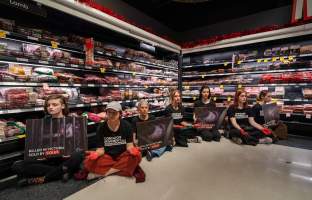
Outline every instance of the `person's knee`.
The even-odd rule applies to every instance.
[[[12,166],[11,168],[15,173],[20,174],[23,172],[24,168],[24,161],[22,160],[18,160],[20,161],[15,161]]]
[[[201,135],[203,140],[206,141],[212,141],[213,137],[212,133],[209,131],[202,131]]]

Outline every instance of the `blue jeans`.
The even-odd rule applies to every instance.
[[[162,147],[158,149],[156,149],[151,151],[153,157],[159,157],[165,153],[167,151],[172,151],[172,147],[170,146],[164,146],[166,147]]]

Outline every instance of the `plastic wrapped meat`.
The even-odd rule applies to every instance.
[[[81,95],[80,96],[80,100],[84,103],[96,103],[97,101],[97,97],[92,95],[87,95],[83,94]]]
[[[69,73],[55,73],[55,75],[58,79],[60,83],[82,83],[82,82],[84,79],[73,74]]]
[[[107,81],[103,78],[99,77],[95,75],[93,75],[87,74],[89,75],[85,75],[85,77],[83,81],[84,83],[88,83],[101,84],[105,84],[106,82]]]

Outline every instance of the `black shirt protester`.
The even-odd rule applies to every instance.
[[[171,115],[174,121],[175,126],[176,125],[180,125],[182,121],[183,123],[184,114],[185,110],[184,112],[184,107],[182,106],[180,106],[178,110],[173,109],[173,107],[170,103],[170,105],[166,107],[165,112],[167,116],[170,116]]]
[[[99,127],[98,128],[96,136],[97,136],[97,147],[99,148],[104,147],[104,149],[105,153],[106,153],[114,158],[118,157],[121,154],[127,150],[126,145],[128,143],[132,143],[133,141],[132,131],[131,126],[127,121],[123,120],[121,120],[119,129],[115,132],[111,131],[109,127],[108,126],[107,122],[101,123]]]
[[[265,124],[264,116],[263,112],[262,105],[261,105],[258,103],[256,104],[251,108],[250,117],[254,117],[255,122],[261,125]]]
[[[198,100],[194,103],[194,107],[216,107],[216,106],[215,102],[214,102],[210,100],[210,102],[205,104],[205,103],[202,102],[202,100]]]
[[[237,108],[234,108],[234,106],[230,106],[227,112],[228,117],[231,118],[235,118],[238,125],[242,128],[250,127],[249,120],[248,122],[248,117],[252,116],[251,115],[250,112],[250,108],[245,108],[241,109]],[[230,121],[231,130],[235,128]]]

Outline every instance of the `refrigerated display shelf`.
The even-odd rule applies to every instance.
[[[129,61],[136,62],[145,66],[154,67],[164,69],[168,69],[176,71],[178,71],[178,69],[176,67],[165,65],[153,63],[152,62],[141,59],[133,59],[129,57],[124,57],[120,55],[114,55],[111,53],[109,53],[101,51],[95,51],[95,55],[103,56],[107,58],[117,59],[118,60]]]
[[[141,76],[148,76],[164,78],[172,78],[172,76],[161,75],[157,74],[152,74],[139,72],[127,71],[119,70],[111,69],[113,70],[106,69],[102,71],[100,67],[96,68],[98,67],[80,65],[64,63],[51,61],[45,61],[32,59],[24,58],[20,58],[5,56],[0,55],[0,63],[9,63],[25,65],[42,67],[57,68],[65,69],[70,70],[81,70],[100,73],[122,74],[131,74],[134,76],[138,75]]]
[[[58,83],[46,83],[28,82],[0,82],[0,86],[12,86],[31,87],[41,87],[45,84],[52,87],[92,87],[111,88],[145,88],[154,87],[160,88],[177,87],[175,86],[167,86],[161,85],[163,86],[157,85],[121,85],[115,84],[111,85],[107,84],[82,84]]]
[[[43,107],[34,107],[32,108],[26,108],[12,109],[8,109],[0,110],[0,115],[3,114],[10,114],[26,112],[31,112],[42,111],[44,110]],[[103,102],[99,103],[84,103],[74,104],[69,104],[69,108],[73,108],[88,107],[99,106],[106,105],[110,102]],[[164,100],[169,97],[156,97],[152,98],[141,98],[148,101],[163,100]],[[130,100],[118,101],[116,102],[123,103],[134,103],[140,101],[140,99],[136,99],[134,100]]]
[[[288,69],[272,70],[254,71],[247,72],[223,73],[209,73],[205,74],[191,75],[183,75],[182,78],[195,78],[200,77],[202,78],[216,76],[223,76],[238,75],[255,74],[259,74],[274,73],[291,72],[297,72],[308,71],[312,71],[312,68],[301,68],[299,69]]]
[[[307,99],[297,98],[293,99],[283,98],[273,98],[274,100],[290,102],[299,102],[312,103],[312,99]],[[212,97],[212,98],[216,97],[214,98],[221,100],[226,100],[230,97],[233,98],[233,96],[216,96]],[[193,96],[183,95],[182,98],[185,99],[195,99],[193,98],[197,99],[200,97],[198,96]],[[250,101],[256,101],[256,98],[252,98],[248,97],[247,100]]]
[[[213,87],[247,87],[262,87],[269,86],[267,87],[273,86],[271,87],[278,86],[312,86],[312,83],[280,83],[262,84],[228,84],[211,84],[207,83],[208,86]],[[184,84],[183,89],[194,88],[200,88],[203,86],[201,85],[185,85]]]

